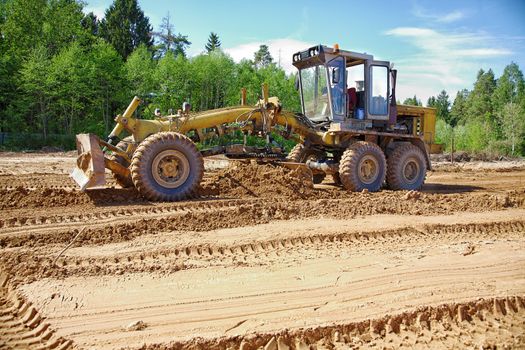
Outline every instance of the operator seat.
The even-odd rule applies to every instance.
[[[352,117],[353,117],[353,113],[356,107],[357,101],[356,87],[352,87],[347,89],[348,99],[348,115]]]

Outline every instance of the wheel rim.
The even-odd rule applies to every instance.
[[[361,182],[366,184],[370,184],[376,181],[379,175],[379,163],[377,159],[371,155],[365,155],[360,161],[358,167],[358,174]]]
[[[404,164],[402,173],[404,179],[407,183],[412,184],[416,182],[418,178],[420,170],[420,166],[418,161],[414,158],[409,158]]]
[[[187,179],[190,173],[190,166],[187,157],[182,153],[176,150],[165,150],[157,155],[154,159],[152,165],[152,173],[155,180],[158,184],[166,188],[176,188],[182,185]]]

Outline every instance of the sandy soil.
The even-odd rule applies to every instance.
[[[71,154],[14,154],[0,154],[0,348],[173,349],[274,349],[525,348],[525,167],[523,162],[480,163],[460,166],[439,163],[429,174],[423,192],[347,193],[328,180],[314,187],[305,177],[276,167],[235,164],[226,168],[222,159],[208,161],[205,182],[193,200],[175,203],[155,203],[144,201],[134,191],[121,189],[111,182],[108,189],[79,193],[66,174],[75,161]]]

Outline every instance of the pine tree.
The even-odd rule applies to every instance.
[[[421,100],[418,99],[416,95],[415,94],[413,98],[406,98],[403,102],[404,106],[405,105],[422,106],[422,104]]]
[[[437,110],[437,116],[440,118],[444,119],[445,121],[453,126],[456,124],[452,124],[450,118],[450,112],[449,110],[450,106],[449,97],[445,90],[442,90],[438,96],[437,95],[435,107]]]
[[[492,95],[496,85],[493,71],[490,68],[486,73],[482,68],[478,73],[474,88],[469,95],[467,102],[468,106],[467,113],[467,118],[471,120],[493,123],[493,110],[491,100]]]
[[[155,32],[152,34],[159,39],[160,43],[155,49],[157,58],[165,56],[167,52],[172,52],[175,56],[179,55],[186,56],[186,48],[192,43],[188,41],[188,37],[179,33],[175,34],[174,26],[171,22],[171,19],[169,13],[162,19],[162,23],[160,26],[160,32]]]
[[[211,32],[209,36],[207,44],[205,46],[206,51],[209,53],[219,48],[220,48],[221,44],[219,37],[216,33],[212,32]]]
[[[100,23],[96,16],[93,12],[89,12],[91,13],[86,14],[82,20],[81,23],[83,28],[91,34],[95,36],[98,36],[99,28]]]
[[[518,102],[518,100],[525,92],[525,81],[522,73],[519,67],[516,63],[513,62],[506,66],[501,77],[497,81],[493,96],[492,97],[494,110],[497,112],[502,112],[503,106],[510,102]]]
[[[142,43],[148,47],[152,47],[153,41],[151,36],[152,28],[148,19],[138,5],[137,0],[115,0],[111,6],[105,11],[105,17],[100,24],[100,35],[115,48],[118,53],[125,59]]]
[[[273,62],[273,59],[269,51],[269,50],[268,46],[263,44],[262,46],[261,44],[258,51],[254,53],[254,63],[257,68],[259,68],[267,66]]]
[[[429,97],[427,101],[427,105],[425,106],[435,108],[436,106],[436,97],[434,96],[430,96],[432,97]]]
[[[468,97],[470,92],[466,89],[458,91],[451,108],[450,113],[450,119],[454,126],[458,124],[465,121],[468,107],[467,102]]]

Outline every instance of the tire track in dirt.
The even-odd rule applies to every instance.
[[[469,211],[476,212],[524,206],[525,197],[485,195],[461,199],[446,197],[441,199],[429,197],[405,198],[402,193],[387,192],[382,195],[357,194],[349,199],[290,201],[284,200],[259,200],[249,199],[181,202],[165,206],[155,206],[137,209],[129,209],[118,207],[94,214],[90,214],[88,208],[83,208],[84,212],[80,214],[49,217],[39,215],[33,218],[20,217],[0,220],[0,248],[24,246],[34,247],[54,243],[63,243],[69,240],[77,233],[79,228],[87,224],[89,228],[83,238],[84,244],[102,244],[127,240],[146,234],[154,234],[164,231],[206,231],[215,229],[239,227],[266,223],[279,220],[314,218],[351,218],[358,215],[394,214],[430,215],[461,211]],[[72,219],[73,223],[64,222]]]
[[[63,174],[21,174],[17,175],[0,175],[0,190],[13,190],[19,187],[30,189],[43,189],[47,188],[54,189],[67,189],[72,190],[78,187],[74,181],[67,175]]]
[[[180,272],[172,275],[138,274],[127,276],[112,276],[72,277],[44,280],[20,286],[20,290],[34,302],[63,336],[69,337],[82,346],[101,348],[112,348],[187,339],[197,334],[209,339],[228,331],[231,335],[274,334],[285,328],[291,330],[379,318],[387,314],[398,314],[421,306],[460,302],[482,298],[522,295],[524,290],[523,257],[519,250],[523,243],[501,238],[492,245],[481,247],[478,253],[465,257],[455,251],[430,249],[430,256],[421,260],[415,255],[420,249],[416,247],[406,249],[400,265],[392,260],[388,268],[369,260],[370,252],[363,250],[361,254],[346,257],[328,256],[319,259],[302,261],[299,265],[291,265],[279,258],[269,267],[250,267],[234,268],[214,267]],[[122,327],[136,320],[142,320],[147,326],[142,332],[126,332]],[[382,262],[391,253],[375,251],[374,258]],[[242,320],[249,320],[232,330]],[[59,297],[50,299],[57,292]],[[514,335],[521,333],[513,330]]]
[[[171,273],[183,270],[214,266],[270,266],[276,256],[292,265],[302,260],[319,258],[335,252],[351,252],[374,249],[399,249],[406,246],[427,245],[437,241],[441,244],[452,242],[468,242],[499,239],[510,239],[523,240],[525,233],[525,219],[498,222],[458,224],[447,225],[443,224],[428,224],[417,227],[407,227],[366,232],[345,232],[313,234],[274,239],[258,240],[243,244],[216,244],[172,245],[168,248],[158,248],[151,250],[142,250],[116,254],[111,251],[106,256],[75,255],[62,257],[53,267],[54,256],[50,256],[47,248],[29,255],[26,251],[6,252],[0,259],[0,263],[14,276],[17,282],[29,283],[43,277],[55,277],[113,275],[143,272]],[[465,246],[465,253],[470,255],[469,246]]]
[[[73,348],[73,341],[56,336],[54,330],[50,327],[49,323],[44,322],[42,317],[36,309],[9,285],[6,275],[0,271],[0,349],[39,349],[46,350],[51,349],[64,350]]]
[[[203,349],[240,349],[244,350],[267,349],[295,349],[304,350],[314,348],[318,350],[340,348],[379,348],[390,349],[419,347],[424,348],[439,346],[447,348],[454,347],[473,347],[483,349],[495,349],[497,345],[506,348],[521,348],[525,346],[525,335],[516,333],[525,324],[525,298],[521,295],[502,298],[480,299],[463,303],[442,304],[437,306],[425,307],[395,315],[389,315],[379,318],[350,323],[320,327],[309,328],[292,331],[284,329],[280,332],[245,336],[225,336],[211,340],[199,338],[194,338],[188,341],[144,345],[137,348],[142,350]]]
[[[0,220],[0,234],[17,233],[22,226],[24,231],[36,231],[51,228],[57,229],[63,226],[67,227],[74,223],[73,227],[85,223],[105,225],[114,223],[118,218],[122,218],[127,221],[131,218],[136,220],[142,216],[149,217],[163,217],[167,214],[188,212],[193,211],[207,211],[220,210],[227,207],[232,207],[251,204],[256,202],[256,200],[250,199],[215,199],[205,201],[189,201],[181,203],[162,203],[140,207],[132,206],[128,207],[124,206],[118,206],[117,208],[107,207],[100,210],[78,210],[73,213],[69,213],[61,215],[47,215],[37,212],[30,216],[23,216],[13,215]],[[13,230],[8,230],[11,228],[16,228]]]

